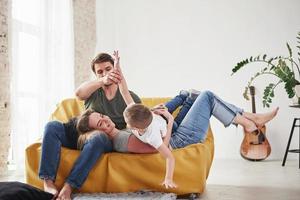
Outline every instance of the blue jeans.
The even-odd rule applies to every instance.
[[[177,108],[181,106],[181,107],[177,115],[174,119],[173,127],[172,128],[172,132],[175,132],[177,129],[193,104],[195,100],[194,100],[187,95],[183,94],[179,94],[166,103],[165,105],[170,113],[172,114]]]
[[[243,110],[235,106],[224,101],[210,91],[202,91],[187,112],[184,110],[182,111],[186,113],[179,113],[178,115],[185,115],[181,123],[178,124],[178,128],[172,133],[170,141],[170,145],[174,148],[181,148],[191,144],[202,142],[206,139],[209,123],[211,115],[217,118],[226,127],[230,125],[237,114],[242,114]]]
[[[55,181],[56,175],[60,160],[61,147],[66,147],[72,149],[77,149],[77,140],[70,140],[66,135],[65,131],[64,126],[61,122],[56,121],[48,122],[45,128],[42,146],[42,152],[40,164],[39,175],[40,179],[49,179]],[[112,152],[112,144],[107,135],[103,133],[98,133],[100,134],[96,134],[86,141],[81,151],[80,155],[76,161],[70,173],[65,182],[69,184],[74,188],[80,188],[86,179],[90,171],[96,162],[101,156],[105,152]],[[73,133],[76,137],[76,132]]]

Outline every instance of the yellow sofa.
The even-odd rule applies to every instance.
[[[104,154],[98,161],[89,174],[88,178],[78,192],[87,192],[91,193],[98,192],[130,192],[145,189],[149,189],[155,191],[168,192],[172,192],[180,195],[192,193],[201,193],[204,191],[206,182],[212,162],[214,154],[214,141],[211,129],[209,127],[208,136],[205,143],[194,144],[181,149],[172,150],[176,160],[174,176],[174,180],[179,187],[175,189],[166,189],[159,184],[163,181],[165,173],[165,161],[160,154],[156,153],[152,154],[129,154],[115,152]],[[41,143],[40,141],[30,145],[26,149],[26,179],[27,183],[34,186],[43,189],[43,182],[38,178],[38,172],[41,153]],[[67,121],[71,117],[79,115],[84,110],[83,102],[75,99],[66,99],[61,102],[51,116],[51,120]],[[61,157],[55,184],[60,188],[63,184],[80,152],[80,151],[62,148]],[[143,103],[150,107],[168,100],[170,98],[142,98]]]

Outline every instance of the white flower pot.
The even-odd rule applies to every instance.
[[[297,97],[300,97],[300,85],[296,85],[294,88],[295,92]]]
[[[294,105],[296,105],[300,104],[300,85],[296,85],[294,88],[294,90],[296,94],[293,98],[292,100]]]

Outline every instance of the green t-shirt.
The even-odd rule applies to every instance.
[[[103,114],[109,116],[116,126],[116,128],[120,130],[126,128],[126,124],[123,115],[123,113],[126,107],[126,104],[119,90],[120,89],[118,89],[114,98],[110,100],[107,99],[105,94],[102,88],[101,88],[97,90],[85,101],[85,108],[88,109],[92,109],[95,111]],[[134,93],[131,90],[130,93],[135,103],[141,103],[141,101],[139,97]]]

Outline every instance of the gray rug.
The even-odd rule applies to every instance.
[[[172,193],[164,193],[148,191],[138,191],[140,192],[122,193],[92,193],[94,194],[88,193],[80,193],[72,195],[72,199],[75,200],[123,200],[141,200],[139,199],[148,200],[176,200],[176,194]]]

